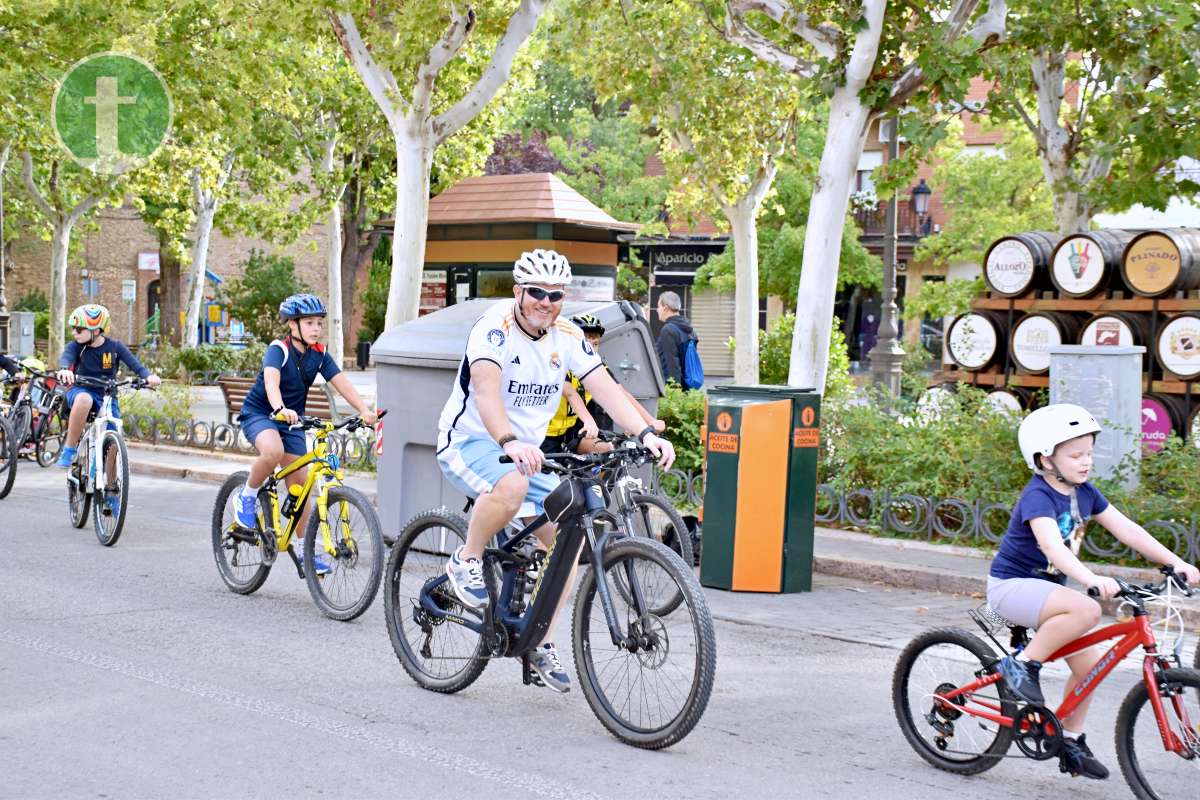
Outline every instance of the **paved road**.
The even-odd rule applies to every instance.
[[[965,779],[935,771],[918,759],[901,738],[891,712],[889,684],[898,644],[929,623],[958,622],[976,599],[892,590],[839,578],[819,578],[817,592],[793,599],[711,593],[718,638],[718,677],[709,710],[691,736],[669,751],[652,753],[623,746],[603,731],[578,690],[564,696],[521,686],[516,662],[494,663],[473,687],[453,697],[420,691],[398,666],[383,626],[381,601],[354,624],[335,623],[318,615],[302,582],[280,568],[254,597],[235,596],[221,585],[210,554],[208,521],[215,485],[135,476],[128,528],[116,548],[101,548],[90,531],[69,527],[62,475],[23,465],[13,495],[0,503],[5,553],[0,583],[0,747],[4,798],[237,798],[482,796],[500,798],[727,798],[733,791],[774,798],[878,797],[890,792],[1021,798],[1068,790],[1081,799],[1129,796],[1119,778],[1104,785],[1060,778],[1054,765],[1012,759],[981,778]],[[1116,770],[1110,734],[1115,707],[1130,682],[1104,690],[1095,721],[1097,751]]]

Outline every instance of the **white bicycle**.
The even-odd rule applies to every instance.
[[[94,505],[93,525],[96,536],[103,546],[113,546],[121,534],[127,506],[129,486],[127,449],[123,437],[123,421],[112,413],[113,403],[121,387],[143,388],[149,385],[142,379],[112,380],[78,376],[73,385],[100,390],[103,394],[102,404],[89,415],[89,423],[81,438],[76,458],[68,474],[68,497],[71,522],[75,528],[82,528],[86,523],[91,509]]]

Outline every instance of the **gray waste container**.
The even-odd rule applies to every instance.
[[[468,334],[475,321],[493,304],[513,301],[488,299],[460,302],[387,331],[372,345],[371,354],[377,370],[377,406],[387,409],[383,454],[378,461],[378,508],[385,536],[396,536],[410,516],[438,505],[461,510],[465,498],[444,479],[435,459],[439,415],[449,395],[465,349]],[[618,381],[654,414],[664,384],[649,327],[637,306],[625,301],[597,303],[567,302],[561,316],[565,318],[585,312],[595,314],[607,328],[599,351]]]

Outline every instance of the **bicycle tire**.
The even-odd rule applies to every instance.
[[[385,557],[381,524],[373,506],[364,495],[351,487],[338,486],[329,488],[327,499],[332,538],[339,553],[334,555],[324,552],[323,557],[330,563],[331,573],[319,577],[314,570],[306,566],[313,564],[317,540],[321,539],[319,514],[312,513],[308,522],[303,551],[307,586],[316,605],[329,618],[341,621],[351,621],[365,612],[373,602],[381,582]],[[371,561],[367,566],[365,586],[350,603],[340,604],[330,599],[328,591],[345,578],[361,569],[362,548],[364,536],[371,553]],[[359,512],[366,524],[366,531],[350,531],[356,545],[349,547],[332,532],[341,530],[335,521],[336,509],[340,504],[347,504]]]
[[[906,646],[899,656],[893,676],[892,690],[893,708],[903,734],[910,745],[923,759],[938,769],[961,775],[978,774],[994,767],[1003,759],[1011,744],[1013,729],[998,725],[993,742],[973,758],[953,759],[945,755],[931,742],[922,737],[919,723],[929,724],[921,713],[914,719],[908,688],[914,665],[921,654],[932,647],[945,644],[964,649],[979,662],[979,668],[986,667],[997,659],[995,652],[977,637],[960,628],[939,628],[922,633]],[[1006,687],[993,683],[1004,716],[1012,717],[1018,707]],[[957,686],[975,679],[974,673],[977,669],[973,662],[963,667],[962,680],[952,682]]]
[[[80,441],[74,462],[69,469],[76,479],[75,481],[68,480],[68,504],[71,523],[76,529],[81,529],[86,525],[92,500],[92,493],[86,490],[87,484],[87,473],[91,456],[90,439],[86,430]]]
[[[233,568],[247,565],[230,564],[227,553],[234,552],[234,560],[241,544],[232,538],[227,542],[225,533],[228,522],[225,513],[232,495],[240,491],[250,475],[247,471],[240,471],[230,475],[222,485],[215,502],[211,525],[211,539],[214,557],[222,580],[231,591],[239,594],[248,595],[258,590],[266,580],[272,566],[260,561],[255,569],[247,570],[247,577],[239,577]],[[247,552],[254,549],[247,544]],[[258,549],[261,554],[261,545]]]
[[[19,447],[10,425],[7,419],[0,418],[0,499],[6,497],[10,492],[15,481],[19,457]]]
[[[32,409],[26,402],[20,402],[11,412],[9,420],[17,446],[18,452],[28,442],[32,440]]]
[[[57,407],[52,407],[50,411],[43,415],[36,427],[35,436],[35,458],[39,467],[47,468],[53,465],[61,452],[63,445],[66,429],[66,422]]]
[[[128,505],[129,489],[129,468],[127,450],[123,437],[116,431],[106,430],[101,439],[101,451],[97,466],[97,478],[93,498],[93,525],[95,534],[99,542],[107,548],[116,544],[121,535]],[[114,479],[118,481],[117,496],[118,505],[115,513],[104,513],[111,510],[108,504],[107,459],[110,448],[115,448],[116,460],[114,467]],[[105,480],[101,481],[103,475]]]
[[[418,514],[408,521],[390,552],[384,578],[385,620],[392,646],[402,666],[418,685],[430,691],[449,694],[465,689],[477,680],[488,664],[483,637],[455,623],[442,621],[431,626],[429,631],[424,631],[414,618],[414,606],[421,588],[428,579],[444,571],[446,560],[466,538],[468,523],[462,515],[443,509],[437,509]],[[432,644],[432,630],[448,629],[447,639],[455,632],[466,647],[471,647],[471,638],[477,638],[469,655],[454,657],[439,657],[436,662],[457,660],[465,663],[460,668],[448,674],[432,674],[409,640],[409,635],[425,633],[425,648]],[[421,538],[439,528],[443,530],[442,541],[435,546],[430,535],[425,541]],[[439,599],[448,604],[458,603],[451,594],[441,593]],[[404,580],[405,565],[411,566],[409,581]],[[446,532],[452,533],[454,541],[446,542]]]
[[[656,564],[684,596],[672,614],[684,607],[688,609],[687,621],[681,617],[672,621],[682,623],[669,634],[667,621],[655,614],[641,614],[631,607],[624,614],[617,609],[617,617],[632,625],[636,619],[642,636],[666,643],[666,647],[631,653],[612,644],[597,586],[597,570],[589,570],[584,574],[577,594],[572,623],[574,656],[577,674],[584,696],[593,712],[607,730],[624,743],[644,749],[661,749],[677,743],[690,733],[705,711],[711,695],[715,675],[716,647],[712,619],[702,590],[691,568],[684,563],[675,552],[659,542],[638,538],[623,537],[609,543],[604,550],[602,559],[603,573],[622,568],[622,563],[642,559]],[[661,724],[636,723],[616,708],[602,680],[611,663],[623,654],[639,662],[639,675],[666,673],[662,668],[672,649],[685,641],[683,634],[689,630],[694,638],[690,686],[674,696],[684,695],[680,708]],[[616,655],[608,655],[598,665],[594,652],[598,648],[614,648]],[[589,637],[593,623],[597,628],[595,642]],[[636,574],[645,577],[649,570],[638,569]],[[650,589],[643,582],[643,592]],[[663,707],[660,695],[657,706]],[[623,677],[616,686],[624,685]]]
[[[1193,753],[1191,760],[1163,751],[1157,720],[1149,703],[1149,694],[1144,681],[1135,685],[1127,695],[1118,712],[1115,728],[1115,742],[1118,762],[1125,780],[1136,797],[1142,800],[1173,800],[1178,797],[1195,798],[1198,772],[1193,764],[1200,758],[1200,718],[1200,671],[1186,668],[1164,670],[1163,675],[1167,686],[1177,686],[1189,718],[1188,732],[1193,738]],[[1146,727],[1147,751],[1143,753],[1148,759],[1151,753],[1165,760],[1164,764],[1178,764],[1177,778],[1171,782],[1171,790],[1167,791],[1157,779],[1158,786],[1151,786],[1147,777],[1135,743],[1137,721],[1141,712],[1148,712],[1150,720]],[[1164,712],[1169,720],[1177,720],[1172,729],[1178,736],[1181,726],[1170,697],[1163,697]]]

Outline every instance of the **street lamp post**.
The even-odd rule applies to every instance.
[[[898,200],[894,192],[886,210],[884,238],[882,298],[881,314],[875,347],[869,353],[872,381],[873,385],[884,388],[891,398],[899,397],[901,384],[901,366],[905,353],[898,341],[896,293],[896,260]],[[898,118],[893,118],[887,121],[889,133],[888,150],[889,163],[899,158],[898,133]]]

